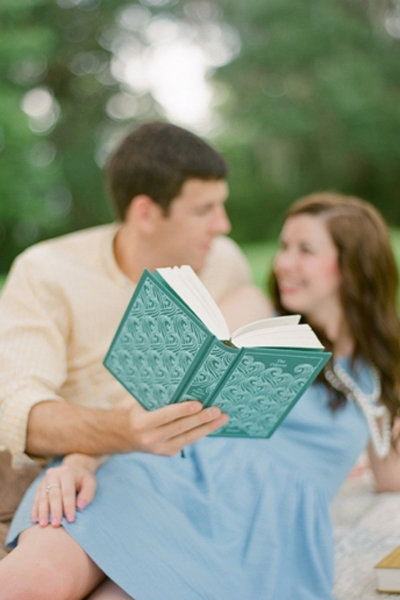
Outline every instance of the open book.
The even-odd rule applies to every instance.
[[[318,374],[330,357],[308,324],[299,324],[300,315],[271,318],[253,322],[230,333],[221,311],[201,281],[189,266],[158,269],[153,274],[146,270],[139,281],[104,360],[104,365],[145,408],[151,410],[171,403],[192,399],[200,400],[206,406],[216,405],[229,416],[229,422],[212,435],[266,438],[270,436]]]

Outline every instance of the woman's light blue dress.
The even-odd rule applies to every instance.
[[[135,453],[113,456],[98,470],[98,489],[93,503],[80,513],[73,524],[64,523],[65,528],[107,575],[136,600],[330,600],[334,576],[332,535],[329,511],[329,503],[359,455],[367,446],[369,435],[366,420],[357,405],[351,401],[333,413],[328,406],[324,387],[317,382],[305,394],[269,440],[255,440],[208,437],[186,448],[184,456],[164,457]],[[19,533],[30,525],[29,513],[35,488],[35,482],[26,495],[12,523],[8,540],[13,546]],[[370,393],[373,384],[368,370],[364,367],[357,378],[361,388]]]

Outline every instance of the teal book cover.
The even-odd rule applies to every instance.
[[[218,339],[180,296],[157,271],[153,274],[146,270],[139,281],[104,360],[104,365],[113,375],[144,408],[151,410],[176,402],[192,399],[200,400],[206,406],[216,405],[229,416],[229,422],[212,435],[269,438],[304,392],[317,376],[331,355],[322,348],[258,347],[236,347],[228,340]]]

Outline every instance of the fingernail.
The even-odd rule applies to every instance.
[[[53,526],[57,526],[60,525],[60,520],[55,518],[54,517],[51,521],[51,525]]]
[[[47,520],[42,518],[42,519],[39,520],[39,523],[40,527],[45,527],[48,523],[48,521]]]
[[[34,524],[40,523],[39,522],[38,518],[36,518],[32,517],[31,519],[31,523]]]
[[[66,520],[70,523],[74,521],[74,515],[70,514],[67,514],[66,516]]]
[[[87,504],[88,503],[83,500],[78,500],[77,503],[77,508],[80,510],[82,510],[86,508]]]

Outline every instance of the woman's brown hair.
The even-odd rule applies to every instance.
[[[400,321],[397,308],[399,276],[387,225],[378,211],[369,203],[356,197],[330,192],[322,192],[309,195],[298,200],[287,211],[284,219],[303,214],[321,217],[338,251],[338,261],[341,274],[340,294],[343,308],[354,339],[354,349],[352,360],[361,357],[379,371],[382,389],[382,401],[388,408],[393,419],[400,411]],[[280,302],[279,291],[273,273],[270,279],[270,291],[279,314],[288,314]],[[329,348],[329,340],[324,339],[323,332],[317,331],[321,339]],[[336,405],[344,402],[344,398],[339,399]]]

